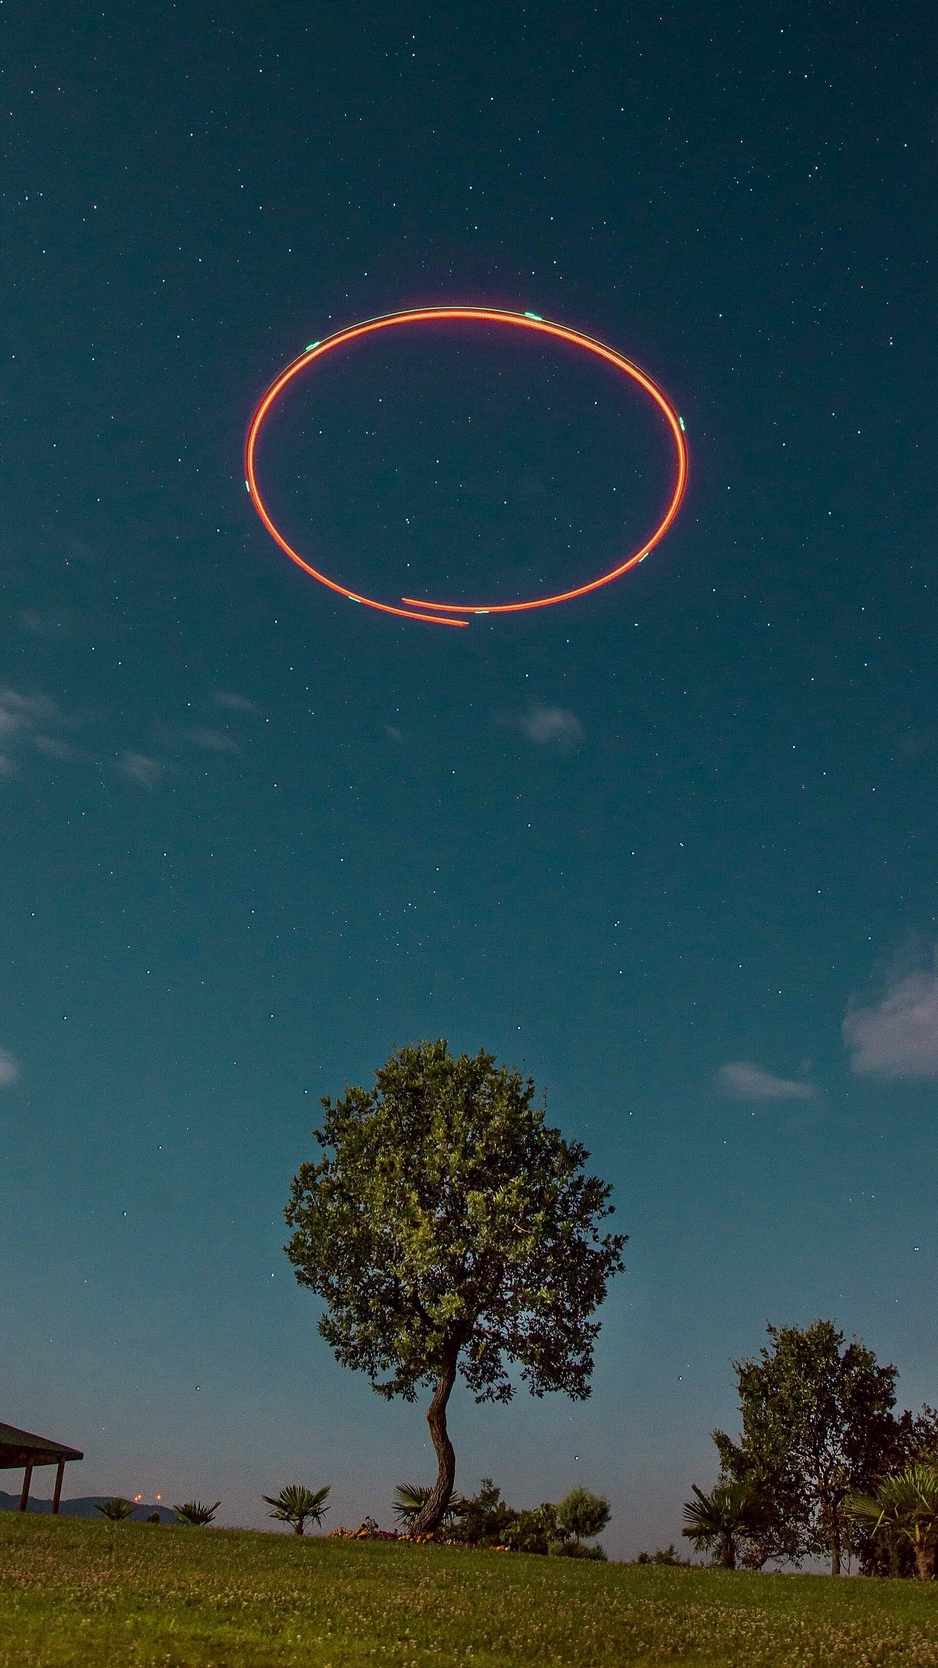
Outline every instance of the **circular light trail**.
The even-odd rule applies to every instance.
[[[534,314],[470,306],[444,306],[401,311],[356,324],[311,345],[278,375],[258,404],[248,428],[245,446],[245,482],[259,517],[276,543],[295,564],[323,585],[350,600],[389,614],[436,624],[463,627],[470,621],[454,616],[516,613],[556,605],[583,596],[617,579],[644,559],[670,528],[678,512],[687,484],[688,458],[683,421],[665,394],[643,370],[608,346],[577,331]],[[505,325],[553,337],[590,352],[631,378],[650,396],[666,420],[675,447],[676,471],[670,499],[661,521],[640,547],[620,559],[613,567],[581,585],[553,595],[508,603],[475,604],[442,602],[404,597],[401,608],[355,592],[313,567],[287,541],[273,521],[259,489],[256,471],[256,449],[261,430],[277,399],[297,375],[332,350],[370,334],[396,327],[443,321],[476,322]]]

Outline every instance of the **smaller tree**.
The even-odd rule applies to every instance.
[[[762,1558],[775,1556],[798,1561],[805,1556],[829,1554],[831,1574],[839,1574],[849,1526],[843,1504],[849,1493],[865,1492],[904,1459],[905,1424],[894,1417],[896,1368],[879,1363],[874,1353],[856,1339],[844,1346],[844,1334],[829,1320],[818,1319],[806,1328],[767,1326],[768,1342],[756,1359],[735,1362],[743,1429],[738,1441],[721,1431],[712,1432],[720,1459],[723,1479],[749,1483],[772,1509],[761,1547]]]
[[[269,1517],[291,1525],[297,1535],[304,1535],[306,1520],[312,1520],[318,1528],[325,1513],[329,1508],[324,1503],[330,1491],[330,1484],[315,1492],[301,1485],[288,1485],[282,1489],[278,1497],[262,1497],[274,1510],[268,1513]]]
[[[135,1503],[127,1498],[118,1496],[110,1499],[95,1508],[111,1522],[124,1521],[131,1517],[135,1509]]]
[[[208,1525],[212,1522],[220,1505],[220,1501],[216,1501],[212,1507],[204,1505],[197,1499],[180,1505],[174,1504],[173,1508],[180,1523],[195,1527]]]
[[[695,1484],[692,1489],[696,1499],[684,1505],[685,1526],[681,1533],[690,1539],[696,1550],[707,1550],[715,1554],[716,1560],[723,1568],[736,1569],[743,1543],[752,1541],[766,1525],[766,1505],[750,1484],[739,1481],[716,1485],[708,1495]]]
[[[592,1493],[581,1486],[575,1486],[565,1495],[556,1508],[556,1520],[568,1545],[576,1549],[571,1555],[575,1556],[585,1550],[581,1543],[595,1539],[610,1522],[611,1512],[609,1502],[605,1497]],[[591,1548],[588,1555],[595,1556],[597,1549]]]
[[[849,1516],[872,1523],[874,1534],[908,1544],[912,1547],[918,1578],[933,1581],[938,1547],[938,1469],[930,1465],[914,1464],[885,1480],[873,1495],[854,1494],[848,1497],[844,1507]]]

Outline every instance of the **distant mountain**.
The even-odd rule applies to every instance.
[[[100,1519],[102,1514],[96,1509],[113,1496],[97,1496],[60,1500],[60,1514]],[[140,1503],[135,1509],[130,1521],[143,1522],[154,1511],[159,1513],[161,1523],[173,1523],[177,1521],[175,1511],[163,1505]],[[0,1489],[0,1510],[19,1510],[20,1493],[6,1493]],[[29,1512],[51,1513],[51,1499],[41,1499],[31,1496],[28,1505]]]

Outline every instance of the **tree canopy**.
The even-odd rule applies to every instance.
[[[299,1167],[285,1216],[294,1231],[286,1249],[300,1283],[319,1294],[327,1305],[318,1327],[341,1363],[366,1372],[378,1394],[414,1400],[423,1385],[435,1391],[427,1415],[439,1465],[438,1481],[413,1527],[427,1533],[440,1523],[452,1491],[456,1463],[446,1429],[446,1406],[458,1372],[478,1400],[508,1401],[515,1392],[512,1366],[535,1396],[559,1389],[577,1400],[588,1395],[598,1323],[591,1319],[621,1261],[625,1236],[599,1232],[599,1225],[612,1211],[607,1183],[585,1173],[586,1149],[547,1124],[532,1081],[486,1054],[453,1056],[444,1040],[402,1048],[376,1072],[374,1088],[348,1087],[341,1100],[323,1099],[325,1119],[315,1134],[325,1156]]]

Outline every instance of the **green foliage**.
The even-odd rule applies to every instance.
[[[938,1469],[931,1465],[914,1464],[887,1478],[871,1496],[856,1492],[846,1497],[845,1508],[848,1515],[871,1523],[873,1534],[883,1537],[887,1542],[904,1543],[911,1547],[918,1577],[928,1580],[934,1579],[936,1552],[938,1548]]]
[[[103,1516],[113,1522],[123,1521],[131,1517],[135,1509],[135,1503],[127,1498],[118,1496],[110,1499],[96,1508]]]
[[[381,1394],[414,1399],[419,1386],[435,1384],[447,1341],[459,1342],[459,1370],[478,1400],[508,1401],[514,1392],[506,1364],[517,1360],[534,1394],[560,1389],[577,1398],[588,1394],[596,1325],[586,1319],[603,1299],[610,1274],[621,1267],[622,1235],[598,1236],[595,1224],[610,1213],[608,1185],[582,1173],[587,1153],[578,1142],[566,1142],[533,1105],[534,1083],[485,1054],[453,1058],[444,1041],[404,1048],[376,1073],[376,1089],[350,1088],[341,1102],[324,1101],[325,1121],[314,1134],[328,1156],[299,1168],[286,1214],[294,1233],[286,1250],[300,1282],[324,1298],[328,1309],[318,1328],[343,1364],[366,1371]]]
[[[146,1524],[161,1525],[162,1523],[162,1519],[159,1511],[154,1510],[146,1516]]]
[[[213,1506],[209,1507],[196,1500],[179,1505],[174,1504],[173,1509],[176,1513],[178,1521],[192,1527],[204,1526],[212,1522],[220,1505],[220,1501],[216,1501]]]
[[[483,1479],[478,1495],[460,1503],[449,1538],[459,1544],[488,1547],[503,1546],[515,1551],[544,1555],[604,1559],[603,1548],[583,1544],[601,1532],[609,1520],[610,1512],[607,1500],[580,1488],[571,1489],[558,1506],[547,1502],[527,1511],[519,1511],[508,1506],[491,1479]]]
[[[535,1508],[515,1513],[505,1532],[504,1544],[515,1551],[537,1554],[546,1556],[551,1550],[552,1541],[560,1544],[562,1537],[558,1531],[555,1507],[547,1502]]]
[[[839,1573],[842,1553],[850,1548],[850,1522],[842,1509],[848,1493],[866,1491],[893,1466],[903,1447],[905,1426],[894,1417],[896,1368],[879,1364],[874,1354],[856,1340],[844,1348],[844,1336],[830,1321],[818,1320],[806,1328],[768,1326],[769,1342],[758,1358],[735,1363],[743,1431],[738,1442],[719,1430],[713,1433],[725,1479],[749,1483],[772,1509],[752,1555],[760,1561],[775,1556],[797,1561],[806,1555],[830,1554],[832,1573]]]
[[[403,1483],[396,1486],[395,1495],[394,1513],[398,1521],[410,1529],[429,1500],[432,1491],[432,1485],[419,1485]],[[450,1522],[457,1516],[464,1504],[460,1496],[453,1495],[450,1500],[443,1516],[443,1522]]]
[[[450,1539],[462,1545],[478,1547],[492,1547],[505,1544],[505,1536],[510,1525],[519,1515],[501,1498],[500,1491],[490,1478],[483,1478],[477,1495],[460,1501],[457,1515],[450,1531]]]
[[[288,1485],[282,1489],[278,1497],[262,1497],[273,1509],[267,1516],[291,1525],[297,1535],[304,1535],[306,1520],[312,1520],[318,1528],[324,1515],[330,1508],[324,1504],[330,1492],[330,1484],[314,1492],[302,1485]]]
[[[736,1569],[742,1546],[757,1540],[764,1528],[767,1515],[765,1502],[749,1482],[736,1481],[717,1485],[706,1495],[697,1485],[693,1485],[694,1500],[684,1505],[685,1526],[681,1533],[690,1539],[696,1549],[710,1551],[724,1568]]]
[[[508,1366],[519,1363],[522,1379],[536,1396],[557,1389],[577,1399],[588,1396],[598,1324],[590,1318],[605,1296],[608,1278],[622,1266],[623,1235],[600,1234],[598,1226],[611,1212],[608,1185],[583,1171],[588,1152],[547,1124],[534,1102],[534,1084],[485,1053],[454,1058],[443,1041],[403,1048],[376,1073],[375,1089],[348,1088],[340,1101],[323,1100],[326,1118],[315,1133],[325,1156],[299,1168],[285,1215],[293,1233],[286,1249],[300,1283],[320,1295],[327,1306],[318,1327],[341,1363],[366,1372],[380,1395],[414,1400],[421,1386],[435,1386],[429,1419],[441,1473],[416,1527],[436,1528],[449,1501],[455,1464],[444,1421],[447,1400],[458,1372],[479,1400],[510,1401],[515,1389]]]
[[[658,1548],[653,1554],[646,1551],[640,1552],[635,1561],[637,1565],[651,1565],[671,1567],[690,1568],[696,1567],[691,1560],[681,1558],[677,1552],[674,1544],[670,1543],[666,1549]]]
[[[575,1486],[563,1497],[556,1509],[557,1522],[565,1534],[577,1540],[591,1539],[601,1533],[608,1524],[611,1514],[609,1503],[603,1496],[594,1494],[580,1486]]]
[[[566,1540],[555,1540],[550,1541],[547,1551],[550,1555],[571,1558],[585,1559],[606,1562],[607,1556],[604,1548],[598,1544],[592,1544],[574,1539]]]

